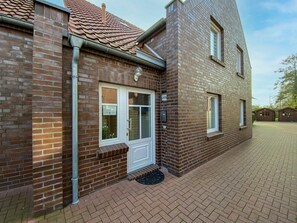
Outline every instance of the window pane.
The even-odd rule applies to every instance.
[[[150,99],[150,95],[148,94],[144,94],[132,92],[129,92],[129,105],[149,105],[151,104]]]
[[[129,110],[129,129],[130,127],[129,134],[129,140],[135,140],[140,139],[140,128],[139,117],[140,113],[139,111],[139,107],[130,107]]]
[[[242,100],[240,103],[240,124],[241,126],[244,125],[244,103]]]
[[[102,140],[111,139],[117,138],[117,105],[103,105],[102,108]]]
[[[216,117],[215,118],[216,113],[215,108],[216,106],[215,105],[216,101],[214,97],[209,97],[208,100],[208,110],[207,115],[208,129],[212,129],[216,127],[215,125],[215,121]]]
[[[241,73],[241,69],[242,71],[241,66],[242,63],[241,58],[242,58],[241,51],[239,50],[237,50],[237,72],[240,73]]]
[[[111,104],[117,104],[117,89],[109,88],[102,88],[102,103]]]
[[[141,108],[141,112],[142,128],[142,138],[147,138],[151,137],[151,108],[150,108],[145,107]]]

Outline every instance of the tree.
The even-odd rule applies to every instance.
[[[276,103],[280,105],[280,107],[288,106],[293,107],[297,107],[297,54],[293,54],[284,60],[282,62],[283,67],[278,69],[276,72],[278,73],[282,73],[283,74],[278,80],[275,84],[275,88],[273,89],[279,89],[279,91],[276,99]]]

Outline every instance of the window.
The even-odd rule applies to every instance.
[[[238,46],[237,47],[237,74],[242,75],[243,75],[244,71],[243,73],[243,53],[242,49]]]
[[[245,126],[246,124],[246,116],[245,118],[246,110],[246,102],[244,100],[240,100],[240,126]]]
[[[207,117],[207,133],[211,133],[219,131],[219,96],[217,95],[208,95],[208,100]]]
[[[131,141],[141,139],[150,138],[151,136],[151,122],[152,124],[151,115],[151,95],[149,94],[145,94],[134,92],[129,92],[129,140]]]
[[[101,97],[101,137],[102,141],[110,141],[118,138],[118,90],[115,88],[102,87]]]
[[[210,36],[210,55],[216,59],[223,61],[222,50],[222,29],[212,21],[211,23]]]

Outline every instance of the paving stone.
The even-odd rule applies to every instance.
[[[32,187],[25,187],[0,193],[0,222],[87,222],[219,222],[242,222],[246,223],[263,222],[283,222],[296,223],[297,211],[297,172],[296,163],[297,125],[290,123],[276,123],[265,122],[254,124],[254,138],[240,145],[217,158],[192,171],[186,175],[179,178],[165,172],[166,179],[161,183],[153,186],[140,185],[135,181],[126,180],[100,190],[80,199],[80,205],[71,205],[58,212],[36,218],[30,215],[32,208]]]

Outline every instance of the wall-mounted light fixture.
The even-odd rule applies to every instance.
[[[137,82],[139,78],[142,74],[142,70],[143,71],[141,67],[137,67],[134,75],[134,81],[136,81]]]

